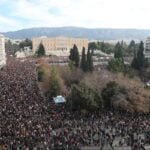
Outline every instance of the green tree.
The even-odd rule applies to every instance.
[[[100,95],[84,84],[82,83],[78,84],[80,85],[73,85],[71,89],[71,91],[68,102],[71,109],[76,110],[80,110],[84,109],[89,111],[93,111],[99,109],[101,109],[102,105],[101,99]]]
[[[14,44],[9,40],[5,42],[5,49],[7,54],[11,55],[15,55],[16,52],[19,51],[19,46],[16,44]]]
[[[116,58],[123,59],[123,54],[122,50],[123,50],[122,44],[121,44],[118,42],[115,47],[115,51],[114,56]]]
[[[137,57],[139,68],[140,70],[144,65],[145,58],[144,55],[144,44],[141,40],[140,44],[139,49],[137,53]]]
[[[91,50],[96,50],[97,48],[97,44],[94,42],[90,42],[88,45],[88,49]]]
[[[44,70],[40,67],[38,67],[37,70],[38,81],[41,82],[43,81]]]
[[[101,42],[97,41],[99,42],[90,42],[88,46],[88,49],[91,50],[100,50],[105,53],[109,54],[114,52],[114,45],[109,43],[103,42],[105,41]]]
[[[28,47],[32,48],[32,41],[29,39],[25,39],[25,40],[19,43],[19,48],[24,48],[26,46],[30,46]]]
[[[51,71],[50,77],[50,81],[49,86],[50,84],[49,93],[50,97],[54,97],[60,94],[61,90],[60,80],[59,79],[55,68],[53,67]]]
[[[38,57],[45,56],[45,49],[42,43],[41,42],[36,52],[36,54]]]
[[[137,56],[135,56],[132,61],[131,66],[133,68],[137,70],[138,70],[139,67],[137,61]]]
[[[75,67],[77,67],[78,69],[80,60],[78,49],[76,45],[75,44],[71,50],[70,49],[70,54],[69,59],[74,63]]]
[[[70,61],[74,61],[74,56],[75,58],[73,48],[71,48],[70,51],[69,59]]]
[[[118,42],[115,47],[114,58],[115,59],[111,59],[108,64],[108,68],[110,71],[117,72],[126,72],[126,68],[127,68],[125,64],[124,65],[123,52],[122,53],[123,49],[124,42],[123,41],[120,43]]]
[[[91,51],[89,49],[87,52],[87,60],[86,64],[87,68],[86,66],[86,71],[91,71],[92,73],[93,69],[93,62],[92,55],[93,57],[93,52],[89,52]]]
[[[137,52],[137,56],[135,52],[134,57],[131,65],[134,69],[139,70],[141,70],[144,66],[145,62],[144,51],[144,44],[141,40],[138,51]]]
[[[73,61],[71,60],[69,60],[68,65],[71,71],[74,71],[75,70],[75,66]]]
[[[126,67],[124,63],[121,59],[115,58],[117,59],[111,59],[108,63],[108,69],[113,72],[127,72],[125,71]]]
[[[86,72],[86,68],[87,70],[86,65],[86,60],[85,47],[83,47],[82,52],[81,62],[80,67],[84,72]]]
[[[105,52],[106,48],[105,50],[105,43],[103,42],[101,42],[101,51],[104,52]]]
[[[132,40],[129,45],[127,49],[127,55],[131,56],[132,55],[133,56],[136,50],[136,45],[134,40]]]
[[[120,88],[119,88],[118,84],[114,81],[111,81],[107,83],[106,87],[102,90],[101,95],[103,99],[104,107],[108,109],[111,109],[112,107],[112,97],[119,93]]]

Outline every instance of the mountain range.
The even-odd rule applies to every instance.
[[[90,29],[92,28],[71,27],[42,27],[38,28],[34,28],[24,29],[16,31],[5,32],[1,32],[1,34],[3,34],[7,37],[11,39],[23,39],[28,38],[30,39],[34,37],[38,37],[42,36],[53,37],[62,36],[80,38],[87,38],[90,40],[106,40],[104,41],[111,40],[135,40],[139,41],[140,40],[144,40],[148,37],[150,37],[150,30],[138,29],[120,29],[102,28],[96,28]]]

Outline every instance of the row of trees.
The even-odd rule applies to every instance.
[[[88,49],[93,50],[101,50],[101,51],[106,53],[108,54],[110,53],[114,53],[116,48],[117,43],[118,44],[117,42],[116,46],[115,44],[113,44],[106,42],[102,41],[104,42],[99,42],[100,41],[96,42],[90,42],[88,45]],[[139,43],[135,43],[135,42],[133,39],[128,45],[126,42],[122,41],[120,43],[122,47],[123,51],[123,56],[127,56],[131,57],[129,56],[134,56],[134,52],[137,51],[138,47],[139,47]]]
[[[115,46],[114,51],[114,59],[113,59],[110,61],[108,66],[109,70],[113,71],[114,72],[124,72],[124,73],[128,72],[130,67],[134,69],[139,70],[140,70],[147,65],[147,62],[145,58],[144,57],[144,45],[141,41],[138,47],[138,48],[134,41],[131,41],[128,47],[129,47],[130,50],[134,52],[134,57],[132,62],[130,66],[126,64],[125,65],[124,56],[124,43],[122,40],[121,44],[119,41]],[[81,68],[84,72],[93,71],[93,61],[92,59],[93,51],[90,51],[88,48],[87,55],[85,49],[83,46],[81,59],[80,61],[80,57],[78,49],[76,45],[75,44],[71,50],[70,49],[70,54],[69,59],[71,64],[77,68]],[[45,51],[44,47],[42,43],[40,43],[40,44],[37,51],[36,52],[36,56],[43,56],[45,55]],[[94,49],[94,46],[93,47]]]
[[[134,53],[133,59],[131,65],[127,64],[125,64],[124,57],[124,48],[123,43],[120,43],[118,42],[115,47],[114,55],[114,59],[113,59],[110,61],[108,66],[109,70],[116,72],[121,72],[128,73],[129,70],[134,69],[140,71],[145,67],[146,67],[147,63],[147,60],[145,59],[144,52],[144,43],[141,41],[137,48],[134,41],[131,41],[130,46],[129,44],[130,50],[131,48]]]
[[[76,68],[80,68],[85,72],[91,71],[92,73],[93,69],[93,62],[92,55],[93,57],[93,52],[89,50],[88,50],[86,55],[86,52],[85,47],[83,47],[82,52],[81,60],[80,61],[80,57],[78,49],[76,45],[75,44],[71,50],[70,49],[70,54],[69,58],[70,60]]]
[[[90,42],[88,45],[88,49],[93,50],[102,50],[100,51],[110,54],[108,53],[113,53],[114,51],[114,44],[112,44],[102,41],[104,42],[98,42],[100,41],[96,42]]]
[[[118,85],[115,81],[111,81],[106,84],[106,86],[101,90],[103,91],[99,92],[89,87],[86,84],[82,83],[78,84],[80,85],[74,85],[72,86],[70,94],[68,98],[68,103],[69,107],[73,110],[82,110],[95,111],[105,109],[112,109],[114,108],[113,105],[115,98],[115,96],[120,95],[118,94],[125,93],[126,91],[126,90]]]
[[[21,48],[24,49],[22,48],[29,46],[32,50],[32,41],[29,39],[25,39],[25,40],[20,42],[19,44],[19,48]]]

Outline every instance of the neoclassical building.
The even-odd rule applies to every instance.
[[[145,42],[145,49],[144,50],[145,58],[150,58],[150,38],[147,38]]]
[[[5,37],[4,36],[0,34],[0,68],[4,66],[6,63],[6,59],[5,46]]]
[[[82,49],[84,46],[87,51],[88,47],[88,39],[73,38],[61,37],[51,38],[43,37],[39,37],[37,38],[33,38],[32,40],[32,44],[33,52],[34,54],[36,50],[37,51],[38,48],[40,43],[42,43],[45,49],[46,53],[46,55],[50,55],[63,56],[69,56],[70,52],[70,50],[73,46],[74,44],[78,47],[79,53],[80,54],[82,53]]]

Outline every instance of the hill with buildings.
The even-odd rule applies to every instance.
[[[87,28],[73,27],[43,27],[39,28],[34,28],[18,30],[18,31],[5,32],[1,33],[8,37],[12,39],[21,39],[37,37],[42,36],[52,37],[61,36],[74,37],[87,38],[90,40],[111,40],[113,41],[118,40],[122,40],[129,41],[133,39],[138,41],[140,40],[144,40],[148,37],[150,36],[150,30],[134,29],[115,29],[99,28],[91,29]]]

